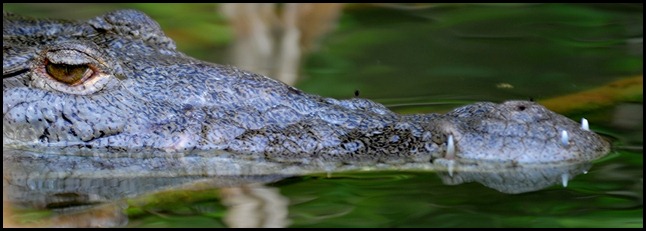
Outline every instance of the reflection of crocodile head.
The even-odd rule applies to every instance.
[[[227,187],[233,187],[250,184],[274,182],[286,178],[286,175],[234,174],[226,174],[206,176],[202,173],[182,171],[190,167],[196,167],[197,164],[175,165],[178,167],[155,172],[143,166],[159,163],[166,166],[172,166],[171,162],[179,162],[175,158],[152,158],[148,160],[141,158],[122,158],[126,160],[104,160],[106,158],[53,155],[47,155],[11,150],[7,150],[9,155],[5,155],[3,159],[4,180],[6,184],[3,190],[9,200],[17,207],[60,209],[67,210],[61,212],[73,212],[71,208],[80,208],[110,202],[166,190],[183,188],[185,184],[193,184],[199,181],[208,181],[208,184],[201,184],[202,187],[212,188]],[[128,174],[127,171],[133,171],[133,174]]]
[[[233,192],[221,195],[221,202],[228,206],[226,219],[228,225],[284,225],[289,203],[274,189],[267,189],[256,184],[274,182],[287,177],[283,175],[253,175],[249,174],[212,176],[198,176],[194,173],[189,176],[147,176],[143,177],[124,175],[118,175],[122,171],[116,170],[104,158],[71,156],[31,154],[16,151],[5,157],[3,161],[5,173],[4,178],[5,185],[3,189],[7,200],[15,207],[40,208],[49,208],[57,213],[48,220],[57,226],[65,225],[73,227],[119,227],[127,225],[128,219],[123,212],[127,205],[122,198],[133,198],[162,191],[176,191],[189,190],[191,195],[195,190],[225,187],[221,192]],[[567,182],[568,178],[584,172],[591,166],[588,162],[571,165],[562,165],[515,168],[507,166],[488,166],[490,171],[483,171],[483,166],[461,166],[459,170],[451,175],[445,172],[438,172],[444,183],[450,185],[474,181],[504,193],[519,193],[539,190],[560,182]],[[133,165],[145,165],[151,163],[136,157]],[[61,169],[59,173],[51,170],[60,168],[54,165],[80,167],[71,169]],[[159,162],[178,162],[171,158],[159,158]],[[243,195],[264,189],[261,195]],[[261,203],[261,205],[251,206],[242,203]],[[256,208],[264,206],[272,206],[270,210]],[[84,164],[93,166],[81,168]],[[97,170],[98,174],[93,175],[92,171]],[[171,170],[171,172],[181,172],[181,170]]]
[[[556,184],[562,184],[565,188],[571,178],[582,173],[586,173],[591,166],[590,162],[582,162],[582,163],[545,166],[533,166],[517,167],[505,165],[498,165],[494,164],[488,165],[462,165],[456,168],[455,172],[437,172],[444,184],[451,185],[456,185],[469,182],[477,182],[504,193],[515,194],[540,190]]]

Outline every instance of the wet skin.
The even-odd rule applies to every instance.
[[[3,144],[6,148],[61,155],[102,157],[165,156],[236,155],[237,159],[285,164],[314,165],[359,165],[423,163],[445,163],[450,170],[454,164],[476,165],[490,163],[518,166],[535,166],[587,162],[601,157],[610,151],[609,143],[589,129],[586,120],[581,124],[530,101],[484,102],[463,106],[445,114],[399,115],[370,100],[358,98],[340,100],[312,95],[272,79],[233,67],[209,63],[192,58],[176,50],[174,42],[164,35],[157,23],[142,13],[132,10],[120,10],[82,22],[27,18],[6,13],[3,17]]]

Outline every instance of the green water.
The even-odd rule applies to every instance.
[[[533,98],[538,101],[581,92],[603,86],[615,81],[643,74],[643,4],[558,4],[438,5],[413,9],[371,6],[354,6],[345,9],[335,30],[322,39],[319,49],[305,58],[296,87],[307,92],[337,98],[351,98],[358,89],[360,96],[383,103],[399,113],[442,112],[470,102]],[[613,151],[608,156],[595,162],[588,174],[576,176],[565,188],[559,185],[538,191],[513,195],[504,194],[476,183],[446,186],[434,172],[354,172],[294,177],[268,184],[289,201],[285,207],[289,227],[643,227],[643,87],[635,92],[625,92],[629,97],[581,110],[561,112],[575,120],[583,116],[589,119],[592,129],[613,141]],[[231,31],[212,4],[190,5],[129,4],[125,5],[25,5],[3,4],[4,10],[41,17],[77,18],[86,19],[113,9],[136,7],[158,20],[168,35],[177,41],[179,49],[201,59],[228,64],[226,46],[233,40]],[[201,188],[186,190],[177,190],[118,201],[126,206],[121,211],[128,217],[126,227],[223,227],[227,210],[219,189]],[[21,210],[9,217],[25,224],[51,216],[49,211]],[[582,102],[563,102],[572,106]],[[598,98],[607,97],[600,92]]]

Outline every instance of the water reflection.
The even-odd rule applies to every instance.
[[[3,149],[3,188],[4,202],[15,208],[41,209],[51,211],[52,215],[40,222],[40,226],[71,227],[121,227],[128,224],[128,219],[124,212],[127,207],[126,199],[163,191],[210,189],[219,188],[221,203],[228,208],[222,221],[229,227],[284,227],[289,225],[288,214],[289,200],[280,194],[278,189],[264,186],[265,183],[278,181],[290,176],[324,172],[330,166],[318,167],[292,165],[288,166],[218,158],[195,157],[202,161],[191,161],[191,157],[173,158],[110,158],[45,155],[15,150]],[[407,164],[400,166],[362,166],[346,167],[341,170],[436,170],[445,185],[454,185],[469,182],[477,182],[504,193],[519,193],[535,191],[558,184],[566,185],[568,180],[579,174],[584,173],[591,167],[590,162],[569,165],[545,166],[460,165],[454,166],[452,172],[447,172],[447,162],[437,161],[432,164]],[[207,170],[214,167],[221,171]]]
[[[471,182],[476,182],[504,193],[515,194],[536,191],[558,184],[567,187],[569,180],[582,173],[587,173],[591,166],[590,162],[584,162],[572,164],[564,164],[552,166],[524,166],[488,165],[490,166],[476,165],[460,166],[452,173],[445,171],[437,171],[444,184],[451,185],[456,185]]]

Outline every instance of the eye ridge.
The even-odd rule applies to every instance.
[[[89,64],[80,64],[76,65],[68,64],[60,64],[49,62],[47,62],[46,67],[46,71],[49,76],[58,81],[69,85],[74,86],[81,84],[90,78],[94,75],[94,71]]]

